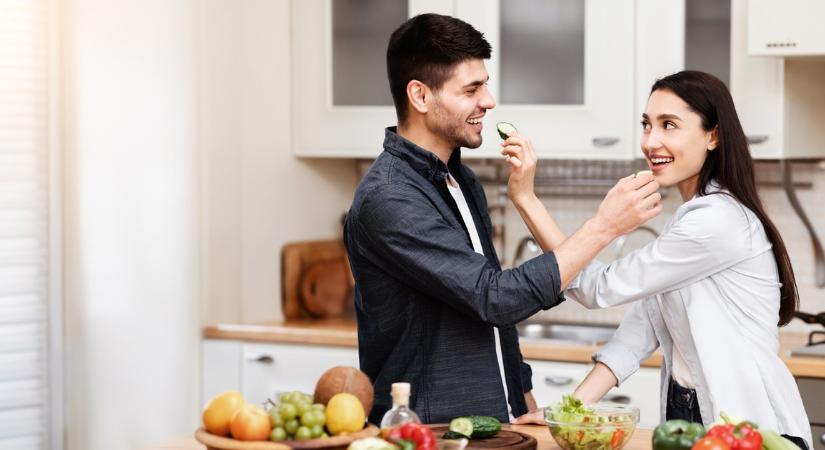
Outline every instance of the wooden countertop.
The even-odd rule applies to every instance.
[[[205,327],[204,337],[211,339],[227,339],[263,342],[332,346],[357,348],[358,344],[355,320],[351,318],[291,321],[281,324],[248,325],[244,324],[221,324]],[[582,363],[590,363],[592,355],[599,346],[577,345],[559,341],[541,341],[521,338],[520,343],[524,359]],[[825,378],[825,358],[788,356],[791,349],[804,346],[808,340],[806,334],[790,333],[780,333],[780,354],[794,376],[802,377]],[[662,367],[662,354],[657,351],[652,357],[641,364],[647,367]]]
[[[546,426],[532,425],[521,425],[517,426],[508,426],[512,429],[533,436],[537,441],[537,450],[562,450],[554,441]],[[205,450],[206,446],[198,443],[193,437],[171,440],[161,444],[145,447],[140,450]],[[630,441],[623,450],[651,450],[651,442],[652,430],[644,429],[637,429],[632,436]]]

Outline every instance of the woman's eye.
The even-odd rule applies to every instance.
[[[664,125],[665,125],[664,129],[675,129],[676,127],[674,123],[670,121],[666,121]]]
[[[640,123],[642,126],[643,130],[646,130],[650,128],[650,124],[646,121],[641,121]]]

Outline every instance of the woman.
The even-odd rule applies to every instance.
[[[610,388],[624,381],[660,346],[664,356],[661,389],[662,416],[667,419],[680,418],[709,425],[723,412],[748,419],[786,435],[803,448],[812,444],[810,427],[795,381],[779,355],[778,328],[792,319],[798,300],[793,270],[782,238],[764,211],[755,186],[753,163],[730,93],[719,79],[703,72],[684,71],[659,80],[653,85],[643,118],[642,151],[659,186],[677,186],[684,202],[658,238],[643,248],[607,265],[595,261],[589,265],[569,285],[565,294],[588,308],[604,308],[636,301],[611,340],[593,356],[596,365],[573,394],[587,403],[600,400]],[[515,133],[502,144],[512,171],[507,190],[520,213],[545,252],[555,248],[566,238],[532,191],[536,157],[529,141]],[[544,419],[538,411],[517,419],[521,423]]]

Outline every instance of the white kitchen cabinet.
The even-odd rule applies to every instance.
[[[204,403],[216,395],[228,389],[238,389],[249,402],[261,403],[281,392],[294,391],[313,393],[318,378],[328,369],[335,366],[346,366],[359,367],[358,351],[354,348],[247,342],[227,340],[205,340],[203,346],[204,354],[202,399]]]
[[[750,0],[747,17],[749,30],[748,35],[748,50],[751,55],[794,56],[825,55],[825,29],[822,25],[822,20],[825,15],[825,2],[818,0],[797,0],[790,2],[775,0]]]
[[[563,395],[571,394],[592,368],[593,364],[560,362],[537,360],[529,360],[533,375],[533,394],[539,406],[546,406],[560,401]],[[640,420],[639,427],[652,428],[659,424],[660,406],[660,399],[659,368],[642,367],[619,387],[611,389],[602,401],[613,402],[635,406],[640,409]]]
[[[822,127],[813,124],[809,117],[821,116],[825,111],[825,87],[821,80],[825,78],[825,64],[821,61],[786,61],[781,58],[748,55],[749,10],[761,7],[761,2],[742,0],[637,0],[638,4],[637,75],[636,88],[638,93],[636,117],[638,121],[644,110],[650,87],[656,79],[686,69],[702,70],[713,74],[726,82],[731,92],[754,159],[804,158],[825,158],[825,149],[820,144],[824,137]],[[638,150],[641,133],[637,125],[636,146]]]
[[[373,157],[380,153],[384,127],[395,124],[395,115],[389,95],[384,58],[389,32],[400,24],[399,5],[407,7],[408,16],[430,11],[454,15],[472,24],[486,35],[493,48],[493,57],[488,63],[491,90],[498,103],[485,120],[484,143],[481,148],[464,152],[465,157],[499,157],[499,140],[494,125],[499,120],[510,121],[531,138],[541,158],[567,158],[627,159],[633,157],[634,47],[634,0],[513,0],[505,3],[501,0],[458,0],[451,2],[424,0],[394,1],[302,0],[292,2],[293,134],[295,154],[304,157]]]

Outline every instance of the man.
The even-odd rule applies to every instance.
[[[530,367],[523,362],[514,325],[542,309],[549,309],[562,301],[561,289],[613,238],[630,231],[659,212],[657,186],[651,177],[625,178],[607,195],[596,216],[556,249],[509,270],[501,270],[491,239],[491,224],[482,187],[470,169],[461,164],[459,147],[476,148],[481,145],[482,121],[486,111],[496,106],[486,84],[488,77],[484,62],[492,52],[484,36],[467,23],[445,16],[424,13],[407,21],[391,35],[387,53],[388,76],[398,119],[397,126],[386,129],[384,149],[358,187],[345,224],[345,243],[355,279],[360,365],[376,386],[374,404],[369,420],[377,424],[391,406],[390,387],[392,382],[409,381],[412,392],[410,405],[425,423],[446,422],[455,416],[473,414],[494,416],[504,421],[534,409]],[[509,139],[511,164],[517,166],[518,148],[530,146],[529,141],[515,134]]]

